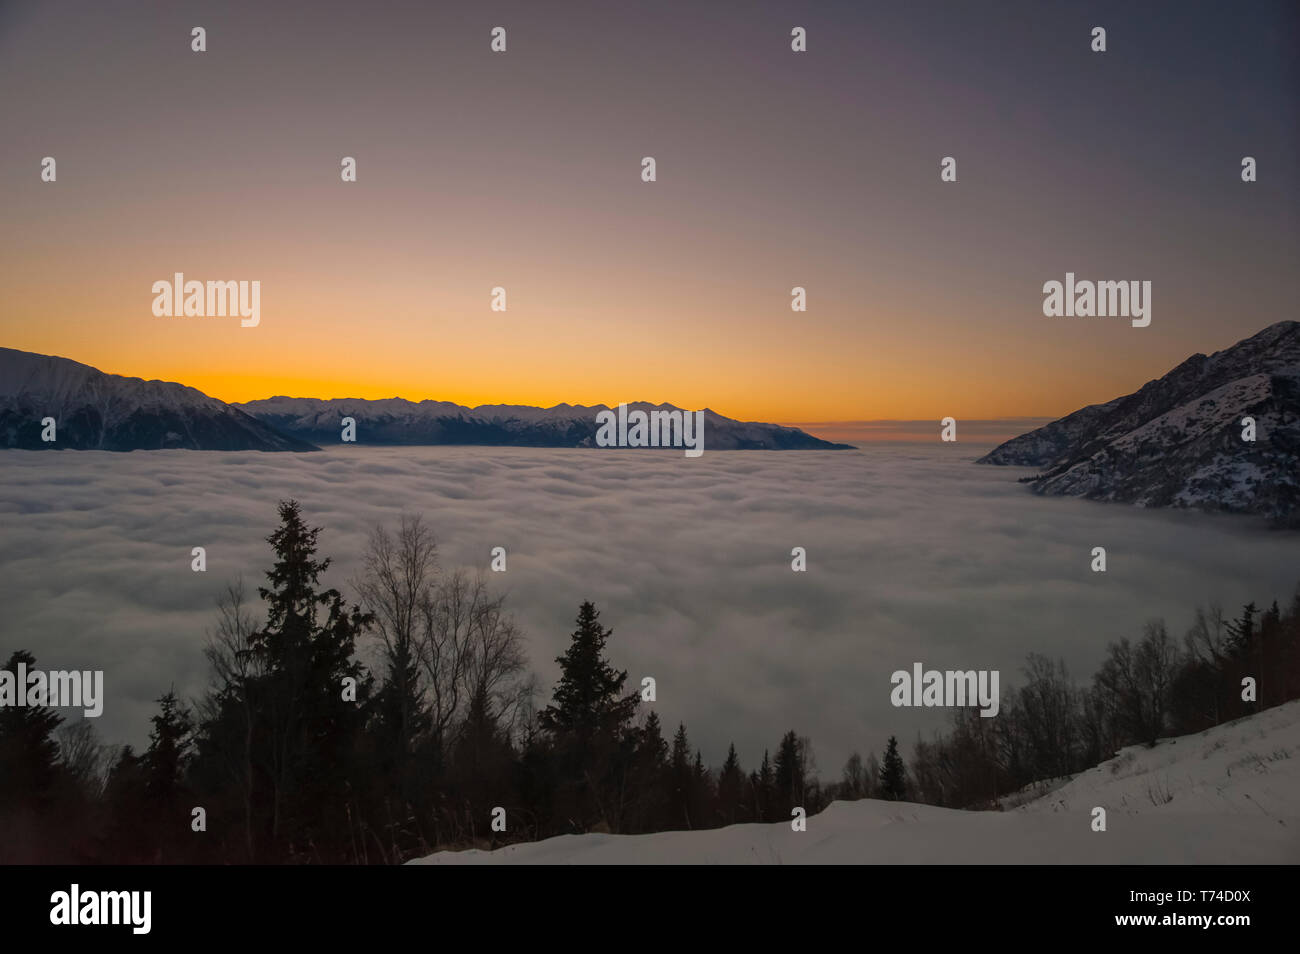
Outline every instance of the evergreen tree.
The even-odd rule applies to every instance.
[[[2,705],[0,709],[0,808],[22,803],[42,811],[48,807],[58,775],[59,746],[53,734],[63,720],[54,710],[43,705]],[[13,653],[3,667],[11,676],[18,693],[24,693],[29,687],[17,685],[18,665],[24,664],[28,673],[35,671],[35,658],[25,650]]]
[[[386,677],[374,700],[374,730],[378,752],[378,771],[382,779],[389,779],[403,804],[420,796],[421,779],[414,763],[422,743],[426,743],[433,724],[432,715],[421,690],[418,666],[413,649],[409,643],[399,643],[389,653]]]
[[[791,729],[783,736],[779,745],[774,768],[775,802],[773,809],[779,818],[789,817],[791,809],[797,806],[808,807],[803,805],[806,782],[805,760],[802,745],[795,731]]]
[[[753,790],[755,819],[761,821],[775,821],[774,808],[774,777],[768,751],[765,749],[760,769],[751,777]]]
[[[714,797],[711,775],[703,763],[702,754],[697,748],[692,766],[689,799],[689,817],[694,828],[703,828],[712,827],[711,820],[713,816],[712,804]]]
[[[468,832],[475,835],[488,834],[495,845],[496,835],[483,822],[492,807],[514,805],[514,770],[515,754],[507,734],[501,727],[485,685],[479,685],[471,699],[453,749],[452,766],[456,792],[464,812],[463,824]]]
[[[637,832],[659,831],[668,822],[670,811],[665,785],[667,769],[668,744],[662,735],[661,723],[657,713],[652,710],[637,735],[631,788],[630,823]]]
[[[906,795],[905,767],[901,756],[898,751],[898,746],[896,738],[891,736],[888,742],[884,757],[881,773],[881,795],[888,800],[903,800]]]
[[[605,644],[613,631],[600,626],[598,612],[590,601],[582,603],[569,648],[558,660],[562,676],[555,690],[552,703],[537,715],[540,726],[551,734],[555,742],[560,774],[568,779],[565,793],[556,793],[569,818],[582,831],[595,824],[613,832],[622,827],[628,801],[629,764],[634,760],[636,739],[630,724],[640,696],[635,692],[622,696],[627,671],[615,671],[604,657]]]
[[[638,743],[638,752],[643,754],[647,763],[657,770],[661,768],[667,760],[668,750],[668,744],[662,735],[661,722],[656,711],[651,710],[639,734]]]
[[[684,724],[680,724],[673,738],[669,763],[669,788],[670,802],[669,825],[671,829],[689,829],[693,827],[691,818],[693,778],[690,757],[690,748],[687,734]]]
[[[159,699],[159,713],[151,718],[153,725],[150,735],[151,743],[143,758],[146,794],[161,808],[170,809],[175,807],[184,786],[184,775],[192,743],[193,722],[191,712],[178,701],[173,689]]]
[[[75,833],[69,823],[80,814],[75,781],[59,761],[60,751],[54,732],[64,721],[54,710],[43,705],[0,704],[0,863],[32,863],[43,860],[73,861],[69,854],[80,849],[69,841]],[[12,654],[3,669],[17,694],[40,689],[30,683],[25,686],[17,684],[17,666],[24,664],[29,675],[35,668],[35,659],[30,653],[20,651]]]
[[[565,654],[557,659],[562,671],[561,679],[555,690],[552,703],[539,714],[542,727],[555,733],[589,739],[602,732],[621,735],[632,718],[639,698],[635,692],[627,696],[620,695],[627,677],[626,671],[616,672],[603,656],[605,644],[613,632],[599,625],[599,613],[589,600],[581,605],[571,643]]]
[[[1235,658],[1240,659],[1245,658],[1253,647],[1256,633],[1256,624],[1255,620],[1258,610],[1253,601],[1244,606],[1240,617],[1227,625],[1229,653]]]
[[[728,754],[718,778],[718,797],[721,820],[724,825],[735,824],[741,816],[745,776],[740,766],[734,744],[729,745]]]
[[[371,620],[356,607],[347,608],[338,590],[320,588],[320,575],[330,566],[330,559],[315,559],[320,528],[307,528],[296,500],[279,503],[280,525],[268,538],[276,557],[267,575],[269,585],[258,589],[267,606],[266,624],[248,636],[248,652],[256,658],[258,677],[247,682],[253,727],[252,756],[255,777],[267,780],[258,801],[264,831],[273,843],[291,854],[310,849],[318,858],[323,850],[354,851],[349,819],[357,811],[350,801],[365,773],[360,761],[361,733],[369,714],[371,681],[354,657],[356,640]],[[227,699],[227,716],[240,708]]]
[[[110,856],[117,863],[154,863],[157,828],[151,815],[146,788],[146,779],[142,756],[137,756],[130,745],[125,745],[120,750],[109,771],[105,786],[104,798],[108,819],[106,839]]]

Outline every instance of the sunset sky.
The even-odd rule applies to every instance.
[[[1213,352],[1296,312],[1300,240],[1298,23],[1295,3],[1114,3],[1072,13],[1064,3],[702,2],[522,3],[0,3],[0,346],[65,356],[114,373],[180,381],[231,402],[278,394],[536,404],[662,401],[748,419],[793,422],[899,418],[1053,416],[1133,390],[1195,352]],[[238,318],[155,318],[151,285],[180,271],[192,279],[261,281],[261,326],[241,329]],[[1042,316],[1043,282],[1078,278],[1152,281],[1152,322]],[[807,27],[809,52],[790,52],[791,27]],[[359,182],[340,182],[341,157],[356,157]],[[1240,181],[1241,157],[1257,158],[1259,182]],[[958,182],[940,182],[941,157],[957,158]],[[808,288],[808,312],[790,311],[793,285]],[[489,30],[507,28],[508,52],[491,53]],[[1108,29],[1108,52],[1089,50],[1091,28]],[[207,53],[190,51],[191,27],[207,28]],[[641,157],[657,158],[658,182],[641,182]],[[56,157],[58,182],[40,181],[42,157]],[[508,290],[508,312],[488,308],[495,285]]]

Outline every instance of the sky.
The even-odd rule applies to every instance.
[[[781,423],[1057,416],[1131,391],[1197,352],[1213,352],[1295,313],[1294,268],[1300,256],[1298,9],[1294,3],[901,3],[777,2],[129,3],[0,1],[0,346],[65,356],[113,373],[180,381],[228,401],[287,395],[549,405],[652,401]],[[1151,281],[1151,325],[1134,329],[1127,319],[1044,317],[1042,284],[1070,272],[1087,279]],[[191,279],[260,281],[261,324],[245,329],[236,318],[155,317],[152,284],[179,272]],[[1257,158],[1258,182],[1241,182],[1241,157]],[[507,52],[490,51],[492,27],[507,28]],[[791,52],[792,27],[807,29],[807,53]],[[940,181],[940,159],[956,158],[957,182]],[[357,159],[357,182],[340,181],[342,157]],[[791,311],[792,287],[807,288],[808,311]],[[1107,52],[1090,50],[1092,27],[1107,29]],[[207,52],[191,51],[192,27],[207,29]],[[656,158],[657,181],[641,181],[642,157]],[[40,180],[43,157],[57,159],[57,181]],[[490,310],[493,287],[506,288],[507,311]]]

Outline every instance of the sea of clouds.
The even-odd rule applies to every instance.
[[[669,732],[682,720],[708,763],[719,765],[731,740],[750,770],[790,727],[812,738],[821,776],[834,779],[851,750],[880,751],[891,733],[906,745],[943,724],[940,711],[891,707],[890,674],[920,661],[929,669],[1001,669],[1004,692],[1030,650],[1064,658],[1076,679],[1090,678],[1110,640],[1140,635],[1144,620],[1162,616],[1180,637],[1197,603],[1217,599],[1228,609],[1290,597],[1300,576],[1300,534],[1269,531],[1256,520],[1034,496],[1015,480],[1026,471],[973,464],[987,445],[912,443],[823,452],[712,452],[693,460],[671,451],[484,448],[334,448],[321,453],[4,451],[0,461],[0,653],[29,648],[41,668],[104,669],[106,704],[97,726],[105,742],[144,744],[155,699],[172,687],[186,697],[202,693],[207,677],[202,651],[222,589],[241,574],[250,591],[263,582],[278,499],[295,497],[321,533],[321,553],[335,559],[326,581],[350,594],[368,530],[378,522],[395,526],[402,512],[422,512],[437,534],[443,566],[487,569],[493,546],[508,549],[508,572],[487,574],[523,627],[545,705],[580,602],[592,599],[613,631],[608,653],[634,686],[647,674],[657,678],[657,708]],[[1094,546],[1107,547],[1108,573],[1089,571]],[[791,548],[807,548],[808,572],[791,572]],[[191,548],[206,547],[207,573],[191,571]]]

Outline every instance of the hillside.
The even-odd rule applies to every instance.
[[[1292,864],[1300,862],[1300,700],[1196,734],[1162,741],[1152,748],[1134,747],[1016,810],[975,812],[875,800],[836,802],[808,820],[806,832],[793,832],[789,823],[737,825],[713,830],[629,836],[601,834],[563,836],[493,851],[438,852],[412,864],[841,864],[852,863],[899,864],[1005,863],[1012,864]],[[1091,811],[1097,805],[1107,810],[1107,832],[1091,831]]]

